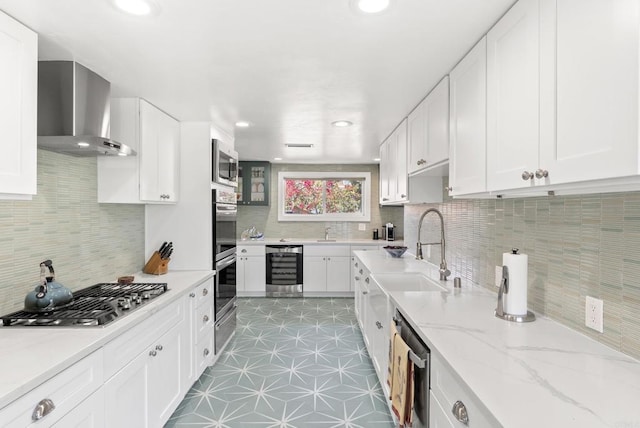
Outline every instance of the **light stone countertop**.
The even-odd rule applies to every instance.
[[[169,291],[128,315],[101,327],[0,327],[0,409],[65,369],[98,349],[130,328],[184,295],[194,286],[213,276],[216,271],[172,271],[160,276],[141,273],[135,274],[135,282],[167,283]]]
[[[299,238],[268,238],[270,239],[256,240],[238,240],[236,245],[373,245],[403,245],[403,240],[388,241],[384,240],[362,239],[332,239],[325,241],[321,239]]]
[[[416,261],[410,253],[396,260],[381,251],[363,251],[356,254],[375,277],[375,273],[422,272],[447,288],[447,292],[388,292],[391,298],[433,352],[441,356],[501,424],[507,428],[572,427],[589,427],[640,428],[640,362],[539,314],[534,322],[521,324],[504,321],[493,316],[498,295],[480,287],[471,287],[463,283],[462,289],[453,290],[453,281],[438,281],[437,267],[422,261]]]

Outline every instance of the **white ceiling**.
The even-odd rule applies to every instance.
[[[140,96],[182,121],[209,121],[235,137],[235,146],[243,160],[267,160],[280,156],[287,162],[340,163],[371,162],[377,155],[379,144],[440,79],[445,75],[515,1],[511,0],[394,0],[391,9],[381,14],[365,16],[354,11],[348,0],[156,0],[161,8],[156,15],[144,18],[125,15],[114,8],[108,0],[0,0],[0,9],[39,32],[39,59],[77,60],[112,82],[112,97]],[[286,149],[284,143],[312,143],[313,149]],[[329,123],[341,119],[352,121],[354,125],[348,128],[334,128]],[[237,120],[248,120],[253,126],[246,129],[233,128]]]

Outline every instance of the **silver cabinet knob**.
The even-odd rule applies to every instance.
[[[193,292],[192,292],[188,295],[192,298],[196,297],[195,296],[195,293]]]
[[[248,251],[246,249],[242,249],[241,251],[242,253],[246,253]]]
[[[405,194],[401,194],[401,196],[400,194],[401,198],[405,198],[408,196]]]
[[[369,277],[368,276],[366,279],[365,277],[365,281],[368,285],[370,281]]]
[[[444,188],[445,191],[450,192],[454,189],[450,186],[448,186]]]
[[[538,169],[535,173],[536,178],[540,179],[549,177],[548,176],[548,170]]]
[[[210,351],[209,352],[208,348],[205,348],[203,352],[203,356],[206,357],[209,355]]]
[[[151,350],[149,353],[150,356],[155,357],[157,355],[157,351],[155,350]]]
[[[524,171],[521,176],[523,180],[527,181],[528,180],[532,180],[534,177],[534,173],[528,171]]]
[[[208,294],[208,290],[207,288],[203,288],[202,293],[203,296],[206,296]]]
[[[356,280],[357,281],[361,280],[360,279],[360,277],[357,276],[353,278]]]
[[[203,317],[203,323],[207,323],[209,320],[208,314],[207,316],[206,313]]]
[[[363,269],[359,269],[359,272],[362,276],[363,272]]]
[[[355,262],[355,266],[356,268],[360,266],[359,265],[358,262]]]
[[[466,406],[459,400],[454,403],[452,410],[453,415],[455,416],[458,421],[466,425],[468,425],[469,421],[468,414],[466,408]]]
[[[375,323],[378,329],[382,329],[383,327],[380,321],[376,321],[376,323]]]
[[[163,346],[161,345],[157,345],[155,349],[159,351],[162,351],[163,350]]]
[[[55,405],[51,399],[42,399],[35,407],[32,414],[32,420],[37,421],[45,417],[55,409]]]
[[[363,290],[362,293],[364,295],[368,294],[368,291],[367,290]]]
[[[382,201],[387,201],[390,199],[386,198],[384,198],[383,196]]]

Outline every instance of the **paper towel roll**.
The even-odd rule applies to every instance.
[[[511,253],[503,253],[503,265],[508,267],[509,282],[508,283],[508,293],[504,294],[504,312],[513,315],[527,315],[527,286],[528,264],[528,256],[525,254],[519,254],[515,248]]]

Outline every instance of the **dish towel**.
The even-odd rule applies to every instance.
[[[390,401],[392,399],[391,392],[393,388],[393,375],[395,371],[394,368],[394,344],[395,338],[398,333],[396,325],[392,319],[390,329],[389,351],[388,360],[387,383],[389,387],[389,397]]]
[[[400,427],[411,427],[414,392],[413,383],[413,363],[409,358],[409,353],[410,349],[399,334],[395,334],[393,345],[393,356],[391,384],[391,395],[392,409],[398,419]]]

